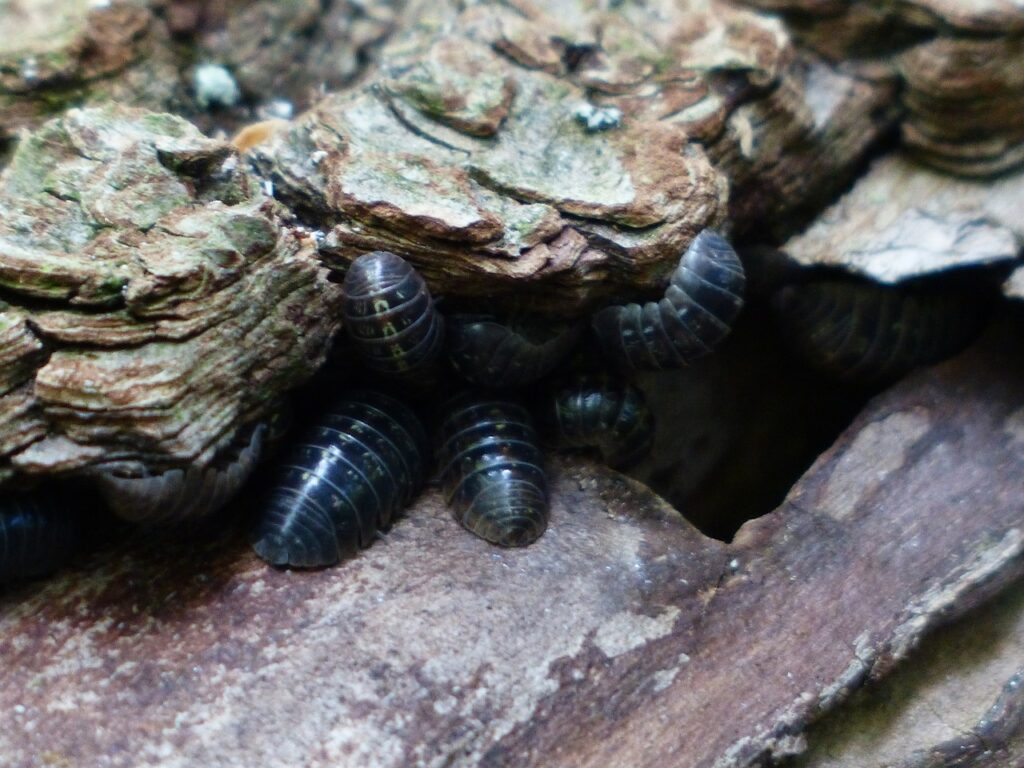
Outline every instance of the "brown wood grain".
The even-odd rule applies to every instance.
[[[884,675],[932,626],[979,602],[1021,572],[1024,543],[1024,375],[999,338],[940,368],[923,372],[877,398],[800,482],[779,510],[745,526],[730,546],[703,537],[643,488],[596,466],[559,461],[553,466],[555,499],[550,531],[535,547],[501,552],[459,531],[432,492],[380,543],[339,568],[313,573],[277,572],[257,562],[235,538],[199,548],[188,541],[125,547],[50,582],[9,592],[0,605],[0,710],[8,714],[0,745],[9,765],[283,765],[748,766],[801,749],[806,725],[870,677]]]

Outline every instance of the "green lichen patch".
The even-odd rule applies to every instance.
[[[277,235],[266,232],[272,226],[264,219],[253,229],[239,224],[244,218],[226,212],[223,204],[194,211],[199,171],[213,177],[243,176],[227,145],[207,139],[181,118],[112,106],[74,111],[46,125],[19,145],[10,166],[0,178],[0,202],[12,214],[0,222],[0,283],[17,293],[84,304],[105,305],[120,303],[126,294],[141,302],[148,291],[171,295],[195,279],[187,276],[210,260],[203,251],[233,250],[230,240],[239,239],[242,255],[254,250],[253,237],[262,239],[261,253],[270,250]],[[180,275],[181,286],[172,280],[155,288],[150,261],[175,265],[165,272]],[[217,280],[199,280],[207,291],[220,287]],[[213,220],[222,217],[231,234],[228,238]],[[199,229],[215,242],[204,244]]]
[[[178,77],[170,42],[161,24],[143,0],[120,0],[106,4],[81,0],[7,0],[0,7],[0,85],[0,140],[18,135],[22,129],[34,129],[46,120],[72,107],[112,102],[162,109],[171,104]]]
[[[382,85],[389,92],[406,100],[423,113],[467,134],[479,136],[493,136],[507,115],[515,93],[515,82],[507,65],[485,46],[454,37],[440,39],[425,52],[415,49],[388,60],[388,77]]]
[[[0,425],[8,395],[24,383],[31,385],[26,415],[10,422],[21,436],[0,458],[21,473],[53,473],[103,461],[139,466],[169,467],[206,459],[238,429],[259,416],[280,393],[313,373],[338,326],[338,291],[316,259],[309,238],[284,226],[285,209],[267,196],[228,143],[208,139],[184,119],[112,105],[71,111],[25,138],[0,180],[0,237],[0,285],[8,290],[12,307],[0,311]]]

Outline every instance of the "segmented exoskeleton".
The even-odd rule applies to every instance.
[[[339,400],[285,453],[253,536],[253,546],[260,557],[276,566],[313,567],[329,565],[373,542],[379,530],[387,528],[394,517],[416,496],[425,481],[427,437],[415,413],[397,400],[378,393],[364,392],[348,395]]]
[[[962,349],[979,331],[987,316],[978,299],[964,294],[932,290],[912,290],[849,279],[824,279],[817,281],[787,286],[776,292],[772,303],[786,340],[807,363],[832,378],[849,383],[870,384],[895,379],[917,366],[936,362]]]
[[[682,367],[712,351],[726,337],[742,307],[745,282],[743,267],[735,251],[723,237],[713,230],[705,229],[695,238],[681,258],[662,299],[656,302],[607,307],[595,314],[592,325],[608,357],[620,369],[658,369]]]
[[[482,386],[496,388],[511,388],[533,383],[551,372],[568,354],[581,335],[582,327],[578,324],[552,329],[551,322],[531,323],[520,321],[504,324],[489,316],[475,315],[454,315],[447,318],[448,354],[454,368],[468,381]]]
[[[463,396],[451,403],[439,431],[440,480],[448,502],[461,525],[487,541],[505,547],[525,546],[539,538],[546,529],[549,512],[546,480],[543,468],[543,458],[529,414],[520,406],[508,401],[483,397]]]
[[[653,417],[643,393],[633,385],[615,382],[604,376],[578,376],[556,391],[550,403],[546,417],[555,440],[561,448],[592,448],[599,451],[605,463],[614,468],[623,468],[634,464],[649,453],[653,443],[655,426]]]
[[[81,536],[83,510],[72,508],[71,497],[65,493],[46,490],[41,488],[31,492],[7,492],[0,501],[0,585],[46,575],[63,565],[78,546]]]
[[[345,276],[343,305],[344,324],[356,351],[370,370],[386,379],[398,379],[423,384],[433,380],[444,341],[444,326],[425,282],[410,264],[395,254],[383,251],[375,251],[361,256],[352,263]]]
[[[138,477],[120,475],[113,470],[96,475],[97,486],[108,506],[117,516],[132,522],[158,525],[180,523],[209,517],[220,510],[238,493],[249,478],[260,459],[268,426],[264,424],[257,424],[243,430],[208,463],[170,469],[160,473]]]

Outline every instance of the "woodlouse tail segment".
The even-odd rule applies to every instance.
[[[942,290],[913,290],[850,279],[835,278],[786,286],[775,294],[772,301],[773,310],[789,345],[805,363],[832,379],[855,385],[875,385],[896,379],[918,366],[934,363],[959,351],[977,335],[986,321],[987,313],[978,296]]]
[[[463,395],[450,403],[440,429],[439,445],[440,479],[447,500],[458,522],[473,533],[494,544],[507,547],[525,546],[538,539],[546,529],[549,513],[546,478],[543,468],[543,458],[529,414],[521,406],[508,401]]]
[[[489,316],[455,315],[448,318],[447,327],[448,356],[455,370],[469,382],[488,388],[510,388],[521,387],[537,381],[550,373],[563,361],[580,338],[583,328],[578,324],[553,328],[548,324],[520,328],[515,323],[502,323]]]
[[[439,376],[441,355],[444,344],[444,324],[424,280],[408,262],[393,253],[378,251],[359,256],[348,269],[343,284],[344,297],[342,305],[346,332],[353,343],[353,347],[368,369],[385,380],[400,381],[418,389],[429,387]]]
[[[410,503],[422,487],[426,470],[427,437],[416,415],[401,402],[380,393],[365,392],[350,394],[335,402],[321,418],[298,436],[290,451],[284,455],[253,534],[253,547],[261,558],[277,566],[314,567],[330,565],[372,543],[380,530],[386,529],[396,515]]]
[[[646,370],[682,367],[714,350],[728,334],[743,305],[745,277],[742,265],[735,251],[723,237],[713,230],[705,229],[693,241],[682,257],[661,300],[644,304],[631,304],[607,307],[594,315],[592,326],[607,355],[616,366],[624,370]]]
[[[0,502],[0,585],[44,576],[60,568],[76,550],[82,537],[84,510],[75,508],[73,497],[66,493],[40,488],[34,491],[8,493]]]
[[[608,466],[620,469],[634,465],[648,455],[653,445],[655,430],[654,417],[642,392],[631,384],[615,382],[604,376],[578,376],[556,391],[548,408],[545,421],[557,444],[562,448],[597,449]]]
[[[520,547],[529,545],[538,539],[545,531],[548,519],[546,493],[532,480],[493,479],[484,485],[461,514],[459,521],[463,526],[484,540],[502,547]]]
[[[239,492],[251,476],[261,457],[268,426],[260,422],[240,431],[211,463],[167,470],[146,476],[127,476],[114,471],[106,471],[96,475],[97,486],[109,509],[120,518],[131,522],[152,525],[176,524],[210,517],[225,507]]]
[[[257,555],[266,562],[279,567],[313,568],[336,563],[345,556],[356,551],[356,547],[342,548],[341,543],[345,541],[351,543],[358,540],[358,531],[346,531],[350,536],[340,536],[334,521],[329,513],[303,498],[297,493],[276,492],[266,507],[253,537],[253,547]]]

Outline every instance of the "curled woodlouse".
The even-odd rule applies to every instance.
[[[986,316],[978,299],[972,295],[934,290],[908,290],[856,280],[825,279],[817,281],[786,286],[773,295],[772,304],[786,340],[807,363],[832,378],[849,383],[868,384],[895,379],[917,366],[936,362],[960,350],[980,331]]]
[[[580,337],[583,327],[578,324],[554,327],[548,322],[531,322],[521,319],[503,323],[490,316],[478,315],[454,315],[447,318],[448,356],[454,368],[469,381],[484,387],[505,388],[519,387],[535,382],[549,373],[563,360]]]
[[[546,479],[542,466],[543,458],[529,414],[523,407],[511,402],[483,397],[462,396],[449,405],[439,431],[439,448],[440,478],[447,500],[460,524],[487,541],[505,547],[525,546],[539,538],[546,529],[549,512]]]
[[[285,454],[252,538],[254,549],[261,558],[277,566],[314,567],[334,564],[346,555],[371,544],[379,530],[388,527],[394,515],[406,507],[423,485],[426,467],[427,438],[416,415],[399,401],[375,392],[354,393],[338,400]]]
[[[681,258],[662,299],[656,302],[611,306],[596,313],[591,325],[610,359],[619,367],[625,369],[657,369],[681,367],[708,353],[724,339],[742,307],[745,278],[742,265],[735,251],[723,237],[713,230],[705,229],[695,238]]]
[[[69,494],[39,489],[35,491],[8,493],[0,502],[0,585],[45,575],[60,567],[76,549],[81,537],[81,510],[73,508]]]
[[[654,439],[654,419],[643,393],[635,386],[625,383],[617,383],[605,376],[578,376],[556,391],[548,408],[546,420],[559,447],[597,449],[606,463],[611,467],[622,468],[634,464],[649,453]]]
[[[96,475],[97,486],[107,505],[118,517],[133,522],[157,525],[178,523],[207,517],[222,509],[242,488],[259,462],[268,428],[266,424],[257,424],[241,431],[209,463],[171,469],[157,474],[138,477],[120,475],[113,470]]]
[[[345,328],[356,352],[371,371],[386,379],[398,379],[420,383],[433,379],[444,342],[443,319],[437,311],[425,281],[407,261],[392,253],[381,250],[360,255],[350,266],[343,282],[343,312]]]

